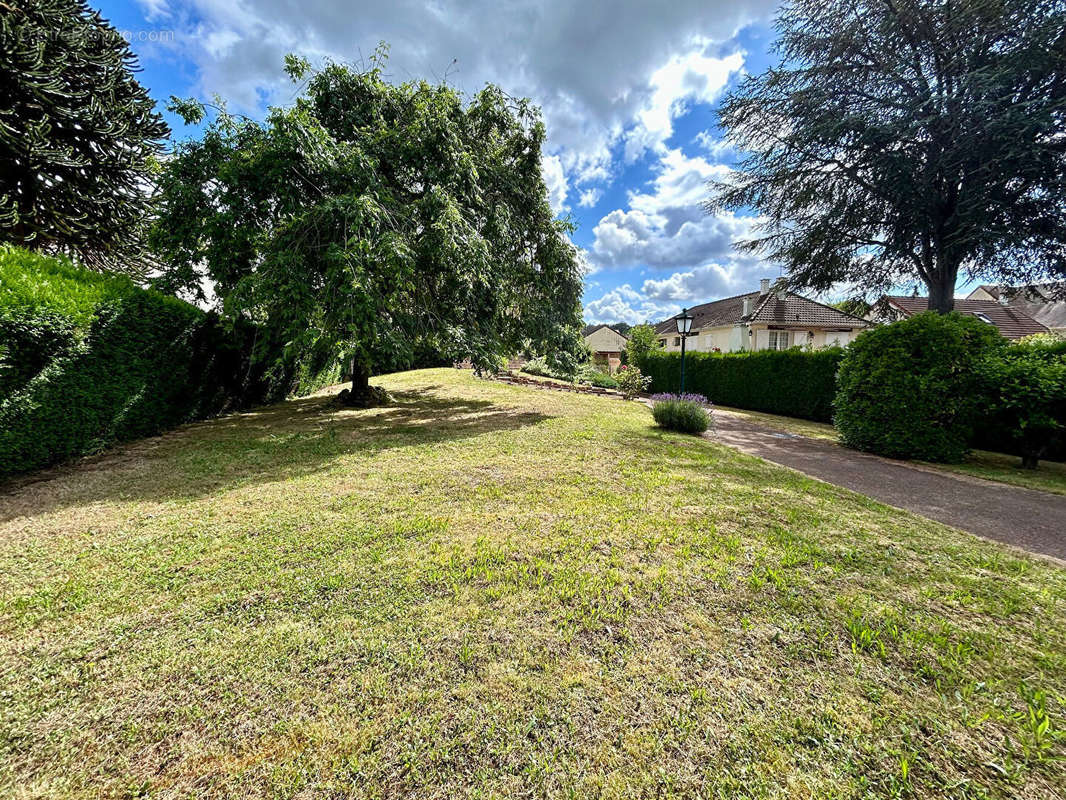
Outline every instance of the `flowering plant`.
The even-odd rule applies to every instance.
[[[652,414],[657,424],[665,429],[694,434],[703,433],[713,424],[707,398],[700,394],[688,393],[681,394],[661,393],[653,396]]]
[[[686,393],[682,394],[674,393],[659,393],[651,396],[652,402],[665,402],[669,401],[690,402],[702,405],[708,405],[708,400],[704,395],[695,393]]]
[[[638,367],[632,365],[622,366],[616,376],[616,380],[618,384],[618,389],[622,392],[624,399],[629,400],[633,399],[637,394],[646,391],[652,380],[650,376],[644,376]]]

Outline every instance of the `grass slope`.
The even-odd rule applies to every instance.
[[[1066,680],[1066,571],[700,439],[658,432],[641,404],[485,383],[455,370],[427,370],[380,379],[398,398],[392,408],[338,411],[317,396],[191,426],[0,492],[0,795],[24,797],[515,797],[1059,797],[1066,778],[1063,739]]]

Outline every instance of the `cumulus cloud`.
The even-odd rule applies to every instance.
[[[714,103],[732,76],[743,68],[744,52],[737,51],[720,58],[705,55],[703,51],[713,43],[697,40],[689,52],[672,56],[667,63],[655,70],[649,78],[650,90],[648,100],[637,116],[638,124],[627,134],[624,153],[627,161],[632,162],[648,149],[659,149],[673,135],[673,121],[684,113],[690,103]]]
[[[387,70],[392,79],[444,79],[469,93],[492,81],[514,95],[529,96],[543,108],[549,132],[548,147],[576,183],[608,179],[611,173],[610,148],[629,130],[636,130],[630,152],[655,144],[671,130],[671,117],[688,101],[712,99],[743,62],[740,53],[722,56],[708,52],[713,44],[728,41],[744,25],[769,18],[777,0],[677,0],[663,4],[632,0],[591,0],[583,3],[549,0],[517,6],[488,0],[395,0],[389,3],[363,3],[354,8],[332,0],[169,0],[139,0],[149,15],[166,16],[182,55],[192,61],[199,75],[195,91],[206,98],[217,92],[241,111],[258,111],[265,100],[277,103],[289,102],[294,92],[281,70],[283,55],[294,51],[309,58],[356,62],[365,59],[382,40],[392,47]]]
[[[663,279],[648,278],[638,291],[627,284],[606,292],[600,297],[584,304],[585,319],[589,322],[625,321],[634,324],[646,321],[655,323],[672,316],[682,308],[758,289],[758,278],[777,278],[777,270],[755,260],[737,259],[727,264],[710,264],[674,273]]]
[[[629,284],[624,284],[605,293],[599,298],[584,304],[584,319],[590,323],[598,323],[625,322],[633,325],[648,322],[656,322],[669,316],[676,311],[671,304],[652,301],[633,289]]]
[[[734,257],[732,244],[750,232],[754,220],[750,217],[738,216],[730,213],[713,216],[706,215],[700,204],[706,197],[708,179],[721,176],[728,169],[699,157],[691,157],[676,149],[668,149],[658,163],[657,173],[648,192],[630,192],[627,209],[615,209],[603,217],[594,228],[594,241],[591,249],[593,260],[603,267],[627,267],[645,265],[658,269],[675,269],[713,262],[724,262]]]
[[[737,153],[733,146],[724,140],[717,138],[708,131],[702,131],[694,137],[693,142],[716,161],[722,161],[736,157]]]
[[[559,156],[544,156],[542,160],[542,174],[548,190],[548,197],[552,210],[559,215],[569,209],[566,203],[568,192],[568,183]]]
[[[589,258],[599,269],[644,267],[670,273],[663,277],[649,275],[638,290],[627,284],[628,293],[610,292],[586,304],[586,316],[592,321],[602,321],[613,314],[626,321],[665,318],[684,307],[755,289],[761,277],[770,277],[774,270],[759,258],[738,253],[733,244],[751,236],[759,218],[731,213],[707,215],[700,206],[707,193],[706,180],[721,176],[728,168],[699,156],[690,156],[677,149],[664,148],[654,177],[645,191],[629,192],[627,207],[612,210],[597,222]]]
[[[603,190],[596,188],[592,188],[581,192],[579,198],[578,205],[582,207],[591,207],[596,205],[599,201],[603,194]]]

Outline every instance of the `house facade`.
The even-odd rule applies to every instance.
[[[812,348],[847,345],[863,330],[871,326],[869,321],[845,313],[831,306],[816,302],[790,291],[771,287],[769,279],[763,279],[758,291],[703,304],[687,310],[693,317],[691,332],[686,343],[686,350],[709,352],[734,352],[771,349],[782,350],[797,346]],[[657,325],[655,329],[661,346],[667,351],[680,351],[682,338],[677,334],[675,316]]]
[[[592,353],[593,362],[605,368],[612,374],[620,367],[622,353],[626,348],[628,341],[626,337],[606,325],[600,325],[585,336],[584,341]]]
[[[967,300],[995,302],[1008,307],[1021,310],[1037,322],[1053,331],[1066,333],[1066,282],[1060,282],[1011,287],[992,285],[980,285],[967,296]]]
[[[1044,333],[1048,331],[1048,327],[1038,322],[1020,308],[1003,304],[996,300],[972,299],[955,299],[955,312],[971,315],[982,321],[995,327],[1006,338],[1014,340],[1036,333]],[[911,296],[884,296],[872,306],[868,319],[881,323],[891,323],[929,310],[927,297]]]

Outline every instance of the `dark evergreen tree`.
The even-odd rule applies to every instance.
[[[1054,0],[792,0],[778,17],[780,65],[746,80],[724,103],[720,117],[731,141],[750,153],[730,179],[714,185],[708,210],[756,208],[766,219],[757,236],[743,246],[786,265],[791,284],[822,291],[844,281],[872,293],[903,283],[926,284],[931,309],[950,312],[959,272],[989,282],[1024,282],[1066,276],[1066,4]]]
[[[6,241],[44,251],[63,251],[94,267],[136,267],[137,244],[145,217],[150,169],[169,132],[147,92],[134,77],[135,58],[122,34],[80,0],[8,0],[0,5],[0,237]]]

